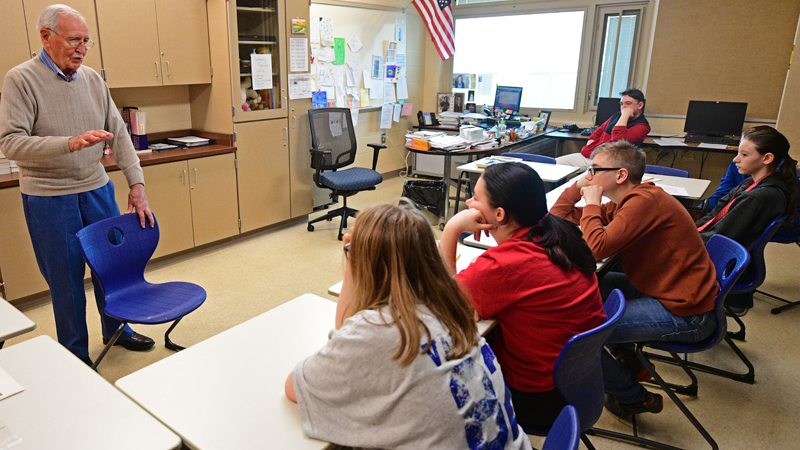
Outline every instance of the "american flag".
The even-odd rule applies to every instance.
[[[454,21],[452,13],[451,0],[414,0],[414,4],[426,26],[439,53],[442,60],[446,60],[455,53],[454,36]]]

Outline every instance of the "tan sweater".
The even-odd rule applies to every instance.
[[[584,239],[598,260],[619,253],[621,266],[631,282],[641,293],[658,300],[676,316],[692,316],[712,310],[719,287],[716,281],[716,272],[695,225],[688,212],[676,199],[651,183],[645,183],[635,187],[622,196],[618,205],[611,202],[601,205],[588,205],[583,208],[573,206],[582,198],[580,192],[574,184],[563,192],[550,212],[580,225]]]
[[[54,196],[86,192],[107,185],[108,177],[100,161],[104,147],[102,143],[71,153],[67,142],[70,138],[91,130],[105,130],[115,134],[109,144],[113,150],[113,157],[127,179],[129,186],[144,182],[142,170],[124,123],[102,78],[91,68],[81,67],[74,81],[67,83],[35,57],[15,67],[6,74],[0,101],[0,150],[8,159],[16,161],[19,168],[21,192],[28,195],[41,196]]]

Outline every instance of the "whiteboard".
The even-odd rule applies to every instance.
[[[399,11],[388,11],[376,9],[369,9],[368,5],[361,7],[337,6],[311,3],[310,8],[310,20],[316,20],[320,17],[330,17],[333,21],[333,38],[345,38],[345,63],[356,61],[359,65],[358,70],[360,74],[366,69],[371,71],[373,55],[380,55],[384,57],[384,42],[394,40],[395,30],[395,20],[403,20],[407,22],[406,13]],[[363,46],[358,52],[352,52],[347,44],[352,36],[358,36]],[[383,99],[370,99],[370,106],[383,106]],[[321,44],[311,44],[312,49]],[[362,79],[358,88],[364,86]],[[312,76],[316,76],[315,72]]]

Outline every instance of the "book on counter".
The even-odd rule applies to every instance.
[[[167,143],[181,146],[186,147],[194,147],[201,146],[210,145],[210,139],[193,136],[184,136],[186,137],[167,138]]]

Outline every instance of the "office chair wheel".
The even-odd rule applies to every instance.
[[[343,234],[339,234],[338,236],[338,240],[341,241],[343,240]]]
[[[445,224],[444,223],[440,223],[439,226],[440,230],[443,231],[445,227]]]
[[[312,224],[308,224],[307,226],[307,230],[310,232],[313,232],[315,228],[314,227]]]

